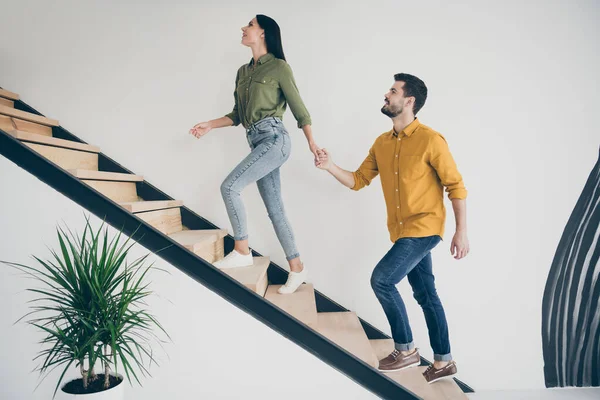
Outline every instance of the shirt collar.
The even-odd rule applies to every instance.
[[[258,63],[258,65],[260,65],[264,64],[269,61],[275,58],[273,54],[272,53],[268,53],[259,58]],[[248,65],[251,66],[254,64],[254,58],[252,58],[249,63]]]
[[[420,125],[420,121],[415,116],[415,118],[410,124],[405,127],[401,133],[401,136],[405,136],[410,137],[416,130],[419,126]],[[392,134],[397,137],[398,135],[394,128],[392,128]]]

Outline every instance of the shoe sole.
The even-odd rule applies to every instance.
[[[395,369],[377,369],[381,372],[395,372],[400,371],[411,368],[416,367],[420,365],[420,361],[419,361],[412,364],[405,366],[401,368]]]
[[[226,269],[243,268],[250,267],[254,265],[254,264],[243,265],[239,266],[222,266],[213,264],[213,266],[219,269]]]
[[[448,375],[440,377],[428,382],[430,384],[434,383],[441,380],[448,379],[453,379],[458,374],[454,373],[456,374]]]
[[[289,291],[282,292],[278,290],[278,294],[285,295],[292,294],[296,292],[302,285],[302,284],[298,286],[294,291],[288,292]]]

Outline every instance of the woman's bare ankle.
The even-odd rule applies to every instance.
[[[244,240],[238,241],[235,241],[234,250],[239,253],[243,255],[249,255],[250,253],[248,239]]]
[[[304,268],[303,263],[299,260],[301,259],[297,258],[289,261],[290,269],[292,272],[296,272],[297,273],[302,272]]]

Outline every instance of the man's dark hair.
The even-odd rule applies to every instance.
[[[425,103],[427,96],[428,91],[426,86],[424,82],[416,76],[404,73],[399,73],[394,76],[395,81],[400,81],[404,82],[403,89],[404,93],[404,97],[414,97],[415,101],[413,109],[414,115],[418,113]]]

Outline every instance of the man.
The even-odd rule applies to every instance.
[[[423,309],[434,354],[434,363],[423,374],[428,383],[456,375],[457,367],[451,355],[447,323],[443,307],[435,288],[432,266],[431,250],[441,241],[444,231],[446,214],[443,202],[444,186],[452,202],[456,220],[456,231],[451,244],[451,253],[457,260],[466,256],[469,250],[466,226],[466,200],[467,192],[444,137],[421,123],[415,116],[423,106],[427,96],[427,88],[422,80],[412,75],[402,73],[395,75],[395,83],[385,96],[385,104],[380,111],[392,119],[393,129],[378,137],[361,166],[356,172],[346,171],[335,165],[326,149],[320,151],[316,166],[330,172],[339,182],[354,190],[359,190],[369,185],[376,176],[380,175],[387,208],[388,219],[387,223],[393,246],[374,269],[371,280],[371,285],[390,323],[396,350],[379,362],[379,370],[386,372],[399,370],[420,365],[420,355],[415,348],[406,310],[396,286],[404,277],[408,277],[415,298]]]

